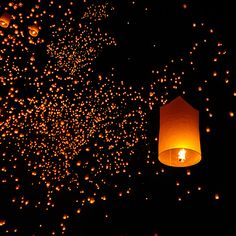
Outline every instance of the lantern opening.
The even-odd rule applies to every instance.
[[[174,167],[185,167],[193,165],[198,163],[201,159],[201,153],[190,149],[182,148],[173,148],[175,149],[171,149],[164,151],[163,152],[159,154],[159,159],[163,164]]]

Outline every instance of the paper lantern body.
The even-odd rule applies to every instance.
[[[160,122],[159,133],[158,154],[158,158],[160,162],[166,165],[176,167],[185,167],[194,165],[201,161],[201,156],[200,136],[199,129],[199,112],[191,106],[181,97],[177,97],[176,99],[160,108]]]
[[[5,13],[3,13],[0,17],[0,26],[4,28],[8,28],[9,25],[11,20],[11,16],[9,14]]]
[[[37,37],[39,33],[40,29],[40,27],[39,26],[35,24],[36,25],[32,25],[28,27],[29,29],[29,34],[33,37]]]

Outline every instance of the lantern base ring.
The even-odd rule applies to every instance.
[[[201,158],[201,153],[198,152],[191,149],[185,148],[172,148],[174,149],[169,149],[160,153],[158,157],[159,161],[164,164],[168,166],[177,167],[186,167],[194,165],[200,162]],[[186,150],[184,158],[180,158],[180,154],[182,150]]]

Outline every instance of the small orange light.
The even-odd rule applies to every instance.
[[[220,197],[218,193],[216,193],[215,196],[215,200],[219,200]]]

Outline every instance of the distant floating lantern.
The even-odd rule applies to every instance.
[[[215,195],[215,200],[219,200],[220,198],[219,194],[217,192]]]
[[[41,26],[40,28],[37,24],[33,24],[35,25],[32,25],[28,27],[29,31],[29,34],[33,37],[37,37],[41,28]]]
[[[95,198],[91,197],[92,198],[88,198],[88,201],[91,203],[89,204],[94,204],[95,202]]]
[[[160,162],[168,166],[177,167],[185,167],[194,165],[201,161],[201,156],[200,136],[199,131],[199,112],[191,106],[181,97],[178,97],[168,104],[164,105],[160,110],[160,124],[159,133],[158,154],[158,158]]]
[[[11,20],[11,16],[7,13],[3,13],[0,17],[0,26],[4,28],[8,28],[9,25]]]
[[[4,226],[6,223],[6,221],[2,219],[0,219],[0,226]]]

